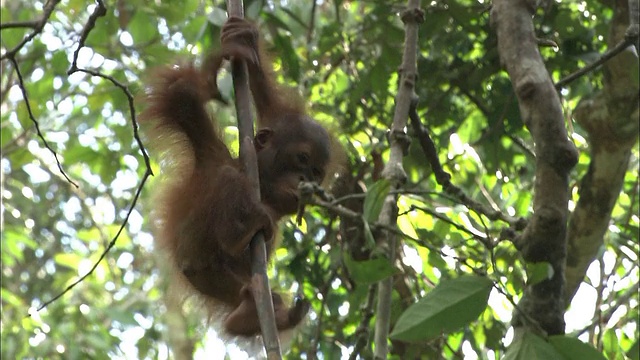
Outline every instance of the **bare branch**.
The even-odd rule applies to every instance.
[[[45,25],[50,17],[56,6],[61,0],[49,0],[45,5],[43,9],[43,14],[40,20],[36,21],[33,27],[34,30],[28,35],[18,44],[11,50],[5,53],[0,56],[0,60],[10,59],[14,58],[17,53],[29,42],[39,34],[41,33]],[[10,28],[10,26],[5,28]]]
[[[255,300],[266,353],[269,360],[282,358],[275,318],[273,302],[269,285],[269,281],[266,271],[267,260],[264,234],[261,230],[253,236],[250,246],[252,269],[251,289]],[[260,189],[257,159],[252,139],[254,135],[250,86],[249,88],[247,65],[244,61],[232,60],[232,74],[235,93],[235,105],[237,113],[240,143],[239,157],[244,167],[247,176],[253,184],[256,193],[260,198]],[[227,8],[229,16],[244,17],[244,12],[242,0],[227,0]]]
[[[142,190],[148,178],[153,175],[149,158],[138,132],[138,124],[136,118],[136,113],[133,96],[127,87],[112,77],[92,70],[75,68],[70,74],[74,72],[82,72],[108,80],[122,91],[128,99],[129,108],[131,119],[134,137],[138,145],[143,156],[146,168],[127,213],[118,231],[96,261],[89,271],[71,284],[57,295],[40,306],[36,311],[40,311],[64,295],[71,290],[77,285],[82,282],[93,273],[101,262],[115,245],[121,233],[124,229],[132,212],[136,205]]]
[[[588,73],[594,70],[605,63],[612,58],[626,49],[630,46],[636,44],[638,37],[637,32],[634,37],[630,36],[625,38],[621,41],[614,47],[605,52],[599,59],[588,65],[567,76],[559,81],[555,85],[556,89],[559,89],[565,86],[571,82]]]
[[[128,220],[136,205],[144,185],[151,174],[151,168],[147,168],[136,191],[135,195],[124,219],[116,234],[108,245],[103,251],[90,270],[85,274],[71,284],[56,296],[42,304],[36,311],[39,311],[47,307],[47,306],[60,298],[86,279],[88,277],[93,274],[100,263],[115,245],[118,239],[128,222]],[[31,314],[27,315],[31,317]]]
[[[87,22],[86,22],[80,35],[80,38],[78,42],[78,46],[74,53],[72,62],[71,67],[68,72],[69,75],[77,70],[77,61],[79,52],[85,45],[85,43],[91,31],[95,26],[98,18],[106,15],[107,9],[104,4],[103,0],[96,0],[97,5],[93,12],[90,16]]]
[[[145,165],[151,176],[154,175],[152,171],[149,157],[145,147],[144,146],[139,134],[139,126],[137,120],[134,101],[134,97],[126,85],[123,84],[111,76],[93,70],[76,68],[68,74],[70,75],[76,72],[82,72],[105,79],[109,81],[123,92],[127,98],[128,102],[134,137],[139,147],[144,159]]]
[[[624,187],[625,179],[632,156],[632,150],[637,143],[640,124],[639,117],[638,84],[637,79],[638,55],[630,48],[611,59],[602,66],[608,74],[603,89],[580,101],[573,114],[576,121],[588,135],[589,143],[590,163],[587,171],[581,179],[578,192],[580,197],[570,218],[567,237],[568,241],[567,265],[565,275],[566,281],[565,300],[568,305],[584,279],[587,270],[592,262],[599,256],[611,223],[612,212]],[[626,6],[632,4],[626,0],[616,0],[608,44],[615,47],[628,36],[629,26],[629,18],[633,10]]]
[[[15,70],[18,77],[18,85],[21,90],[22,94],[29,116],[35,127],[38,136],[41,140],[43,144],[53,155],[56,161],[59,170],[68,182],[77,188],[78,184],[71,180],[62,167],[58,154],[50,145],[45,138],[40,129],[39,122],[36,120],[32,110],[28,94],[24,84],[24,81],[17,62],[13,54],[9,57],[9,61],[13,64]]]
[[[418,30],[419,24],[424,21],[424,13],[420,6],[420,0],[409,0],[406,8],[400,15],[405,27],[404,49],[401,68],[400,81],[393,121],[390,130],[390,152],[389,159],[382,172],[382,176],[391,183],[392,189],[396,189],[406,181],[406,175],[402,166],[402,160],[407,148],[407,138],[405,130],[412,100],[415,96],[415,80],[417,76]],[[375,347],[374,359],[386,359],[388,354],[388,340],[391,318],[391,298],[393,287],[393,277],[391,276],[378,283],[378,301],[376,311],[376,321],[374,337]],[[397,195],[389,194],[385,199],[378,221],[391,227],[397,223]],[[393,264],[395,260],[396,240],[395,232],[383,231],[377,240],[378,246],[388,254],[389,261]]]
[[[29,21],[20,21],[14,22],[0,23],[0,30],[4,29],[19,28],[29,28],[36,29],[39,24],[40,24],[41,20],[33,20]]]
[[[362,307],[361,310],[362,317],[360,323],[355,331],[356,341],[353,347],[353,350],[349,356],[349,360],[356,360],[359,355],[367,344],[369,339],[369,323],[374,314],[373,308],[375,303],[375,298],[377,287],[375,283],[369,289],[366,302]]]

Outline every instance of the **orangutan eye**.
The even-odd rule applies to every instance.
[[[316,181],[321,182],[324,177],[324,171],[321,169],[317,168],[313,168],[312,171],[312,173]]]
[[[297,160],[299,164],[303,166],[307,166],[309,163],[309,159],[310,161],[309,155],[305,153],[298,153],[297,156]]]

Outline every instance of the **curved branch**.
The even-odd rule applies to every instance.
[[[0,61],[5,59],[9,59],[14,58],[17,53],[29,42],[39,34],[41,33],[44,27],[54,10],[57,5],[62,0],[49,0],[45,5],[43,9],[43,14],[40,20],[33,21],[31,26],[34,30],[21,41],[11,50],[8,51],[0,56]],[[25,23],[9,23],[0,28],[0,29],[4,29],[20,27],[24,27]]]
[[[18,87],[20,88],[27,111],[30,119],[34,125],[38,136],[41,140],[44,146],[51,152],[55,159],[58,168],[61,173],[68,182],[77,188],[79,187],[77,183],[72,180],[66,173],[63,168],[59,157],[57,152],[53,149],[45,138],[41,131],[39,122],[36,119],[31,107],[31,105],[28,94],[26,88],[24,84],[24,80],[17,61],[13,54],[8,58],[13,65],[18,78]]]

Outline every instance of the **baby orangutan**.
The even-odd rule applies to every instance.
[[[225,318],[224,327],[229,334],[248,336],[261,334],[255,302],[250,289],[251,265],[249,245],[252,238],[259,230],[264,232],[269,256],[274,248],[273,234],[278,220],[297,211],[299,205],[297,188],[300,181],[322,182],[332,162],[334,141],[325,129],[305,114],[301,100],[291,92],[276,85],[270,65],[265,63],[259,44],[259,34],[254,25],[242,19],[231,17],[221,30],[222,49],[210,56],[200,69],[192,64],[168,67],[157,72],[147,91],[148,107],[140,118],[151,146],[159,149],[163,155],[162,167],[164,182],[157,188],[155,202],[156,241],[159,246],[169,254],[179,277],[211,306],[211,314],[216,313],[222,303],[233,309]],[[206,102],[219,96],[215,81],[223,59],[230,57],[245,60],[248,66],[250,85],[258,117],[258,124],[254,144],[257,155],[262,200],[256,196],[239,160],[231,156],[206,109]],[[291,308],[286,306],[279,294],[273,293],[277,329],[284,330],[292,328],[301,322],[309,308],[308,302],[297,298]]]

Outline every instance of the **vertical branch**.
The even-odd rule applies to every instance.
[[[577,161],[577,151],[568,138],[561,103],[538,48],[532,20],[537,8],[531,0],[494,0],[491,15],[491,23],[497,32],[499,56],[508,73],[518,100],[522,120],[530,132],[535,143],[536,161],[533,208],[531,219],[521,235],[514,242],[527,263],[548,262],[554,270],[549,279],[527,287],[511,322],[516,330],[530,328],[543,331],[551,335],[564,333],[564,304],[563,299],[569,190],[568,185],[569,173]],[[527,319],[533,319],[538,324],[529,324]]]
[[[637,54],[640,50],[640,18],[639,20],[640,12],[640,0],[628,0],[629,16],[629,27],[626,36],[633,39],[633,44],[636,49]]]
[[[401,75],[393,121],[390,131],[390,154],[389,159],[381,175],[391,183],[392,188],[396,189],[402,185],[406,179],[406,175],[402,166],[402,159],[408,147],[408,139],[405,131],[411,102],[415,96],[415,80],[417,76],[417,63],[418,29],[419,23],[424,22],[424,12],[419,8],[421,0],[409,0],[407,9],[401,13],[402,20],[405,25],[405,44],[401,68]],[[378,299],[374,340],[375,344],[374,359],[387,359],[388,349],[387,341],[390,327],[391,299],[393,284],[393,276],[379,282],[378,293]],[[378,221],[391,227],[396,224],[397,212],[397,194],[389,194],[385,200]],[[379,246],[386,248],[389,261],[395,263],[396,235],[392,232],[385,230],[378,241]]]
[[[607,74],[603,88],[580,101],[574,111],[574,119],[588,135],[590,158],[588,170],[581,179],[578,192],[579,199],[570,217],[567,236],[568,242],[568,250],[565,275],[566,283],[564,294],[566,307],[570,304],[584,278],[589,265],[598,257],[608,231],[614,207],[624,186],[625,178],[628,171],[632,150],[638,141],[638,129],[640,125],[638,114],[638,94],[640,87],[637,81],[638,55],[629,45],[627,37],[633,27],[631,3],[638,0],[616,0],[607,43],[608,47],[607,53],[623,44],[624,51],[619,52],[603,64],[603,72]]]
[[[280,346],[275,319],[274,308],[266,269],[267,259],[264,233],[260,230],[252,239],[250,247],[252,262],[252,269],[251,290],[256,303],[264,345],[268,359],[281,359]],[[237,111],[240,145],[239,154],[245,173],[254,186],[254,190],[259,198],[260,194],[259,178],[257,158],[253,142],[254,131],[253,126],[253,115],[251,109],[251,96],[248,78],[247,64],[240,60],[232,60],[232,75],[235,92],[235,106]],[[227,0],[227,10],[229,16],[244,17],[244,13],[242,0]]]

